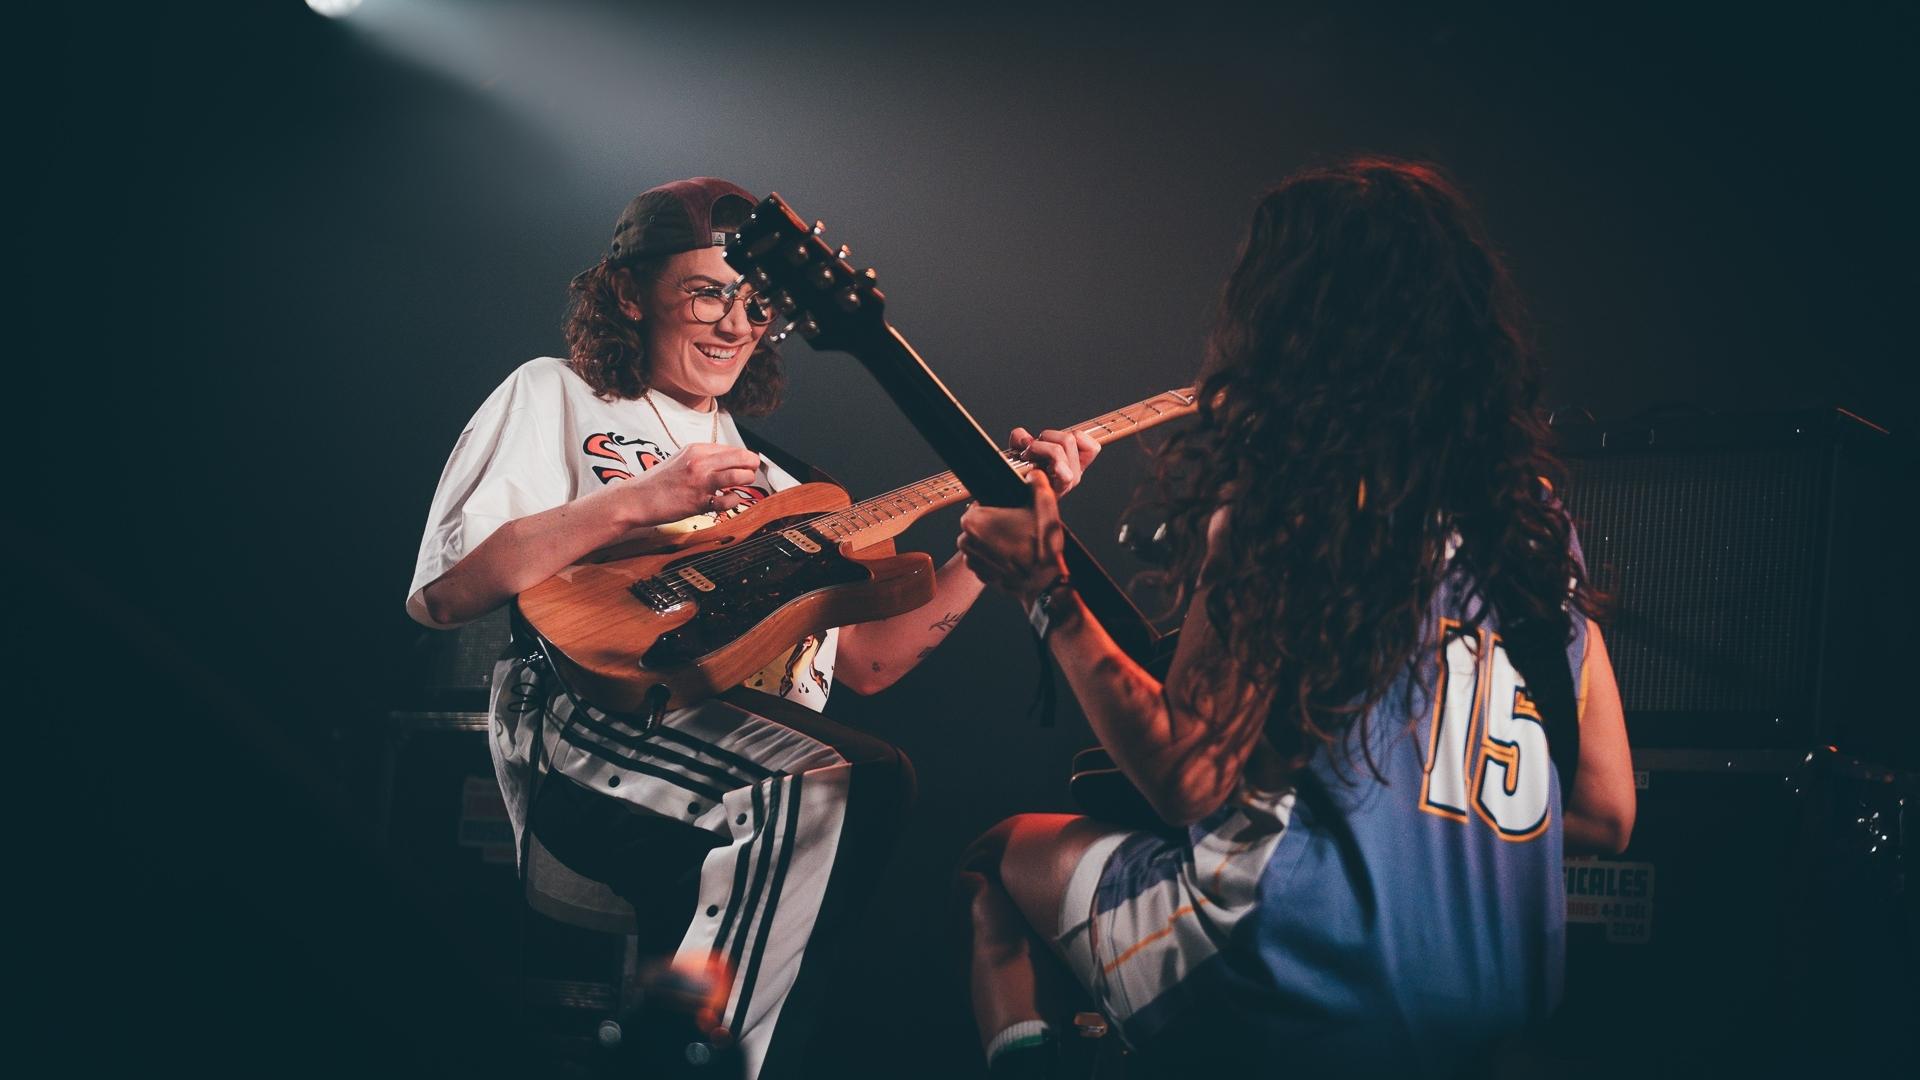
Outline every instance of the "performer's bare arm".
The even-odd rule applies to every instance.
[[[1193,597],[1166,685],[1145,671],[1116,644],[1076,595],[1064,594],[1048,640],[1050,648],[1100,740],[1122,772],[1167,822],[1184,826],[1203,817],[1227,801],[1260,737],[1266,697],[1229,671],[1217,684],[1193,684],[1196,659],[1217,644],[1205,614],[1205,591]],[[1034,514],[974,507],[968,511],[966,525],[986,542],[963,532],[961,550],[977,573],[1031,598],[1044,588],[1060,569],[1057,508],[1050,485],[1028,478],[1034,489]],[[995,553],[992,541],[1007,538],[1045,546],[1038,559],[1021,559],[1027,568],[1015,567]],[[1216,545],[1224,531],[1224,511],[1209,524],[1209,547]],[[1019,534],[1037,521],[1041,534],[1028,540]]]
[[[1563,819],[1565,848],[1568,852],[1616,854],[1626,848],[1635,821],[1636,799],[1631,758],[1618,688],[1599,627],[1589,619],[1581,682],[1579,717],[1579,752],[1574,791],[1565,797]]]

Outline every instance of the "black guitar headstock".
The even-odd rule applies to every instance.
[[[819,348],[849,352],[860,335],[880,330],[883,325],[884,295],[874,286],[878,274],[872,268],[857,273],[847,259],[847,248],[831,249],[823,238],[824,225],[818,222],[808,228],[776,192],[761,200],[740,230],[727,239],[725,258],[771,306],[775,313]]]

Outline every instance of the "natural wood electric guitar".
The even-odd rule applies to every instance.
[[[551,659],[575,691],[603,709],[630,712],[686,705],[735,687],[813,631],[899,615],[932,599],[934,565],[926,553],[894,554],[892,539],[925,514],[969,498],[967,490],[951,471],[855,504],[836,484],[809,483],[782,490],[703,529],[675,536],[653,550],[638,552],[629,544],[604,551],[519,595],[519,612],[545,642]],[[1195,411],[1193,392],[1175,389],[1088,421],[1073,429],[1105,445]],[[1013,468],[1023,474],[1031,465],[1004,450]],[[665,687],[670,696],[662,700],[654,687]]]

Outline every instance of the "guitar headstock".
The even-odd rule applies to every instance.
[[[847,247],[833,250],[824,239],[822,222],[808,227],[776,192],[759,202],[745,224],[727,240],[724,258],[771,305],[775,314],[821,349],[851,351],[851,342],[862,334],[877,331],[883,326],[884,295],[875,287],[877,274],[872,268],[858,273],[847,259]]]

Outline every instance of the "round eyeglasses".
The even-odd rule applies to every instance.
[[[735,302],[743,299],[737,294],[730,295],[721,286],[709,286],[697,289],[682,289],[689,294],[692,318],[703,324],[715,324],[727,317]],[[768,326],[773,316],[768,305],[759,296],[750,296],[744,299],[746,316],[750,324],[757,326]]]

